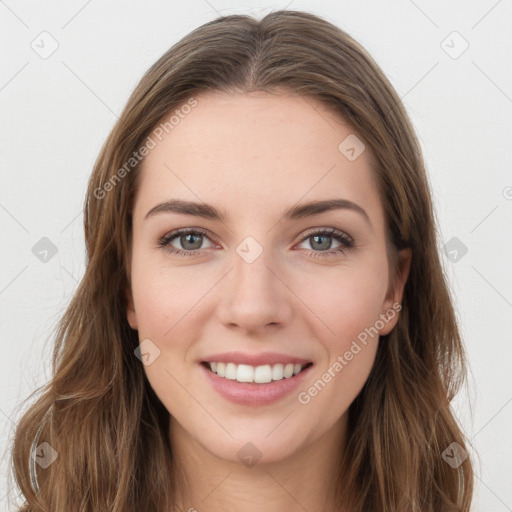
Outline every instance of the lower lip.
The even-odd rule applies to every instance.
[[[225,398],[237,404],[244,405],[265,405],[275,402],[289,394],[303,382],[313,365],[305,369],[295,376],[264,384],[244,383],[218,376],[218,375],[207,368],[202,364],[200,364],[201,369],[206,375],[215,390]]]

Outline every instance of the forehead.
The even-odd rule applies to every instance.
[[[157,202],[175,198],[197,200],[218,205],[229,214],[232,207],[239,214],[263,213],[262,206],[269,211],[304,200],[342,198],[366,205],[365,209],[377,216],[381,213],[379,197],[370,166],[371,155],[368,147],[355,159],[347,157],[345,140],[350,147],[359,144],[356,133],[341,118],[315,99],[288,94],[257,92],[253,93],[217,93],[194,96],[198,104],[179,116],[179,121],[166,130],[160,130],[160,139],[144,160],[136,208],[148,209]],[[158,124],[170,119],[168,113]]]

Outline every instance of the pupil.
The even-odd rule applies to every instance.
[[[192,247],[187,247],[190,249],[195,249],[200,248],[202,240],[201,239],[201,235],[189,234],[188,234],[181,236],[182,246],[187,248],[186,243],[188,243],[190,238],[196,238],[196,246]],[[192,241],[192,245],[194,245],[193,243]],[[186,241],[185,242],[185,243],[182,242]]]
[[[319,240],[317,239],[329,239],[330,237],[326,235],[316,235],[312,237],[314,239],[315,243]],[[318,248],[322,249],[329,249],[331,245],[331,241],[327,242],[324,241],[323,245],[322,243],[319,245],[323,246]]]

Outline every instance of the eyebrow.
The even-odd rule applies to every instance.
[[[294,220],[310,216],[314,216],[329,211],[340,209],[350,210],[360,214],[371,227],[372,226],[369,216],[363,208],[354,202],[344,199],[331,199],[329,200],[318,200],[294,206],[284,211],[281,215],[285,220]],[[155,215],[165,213],[176,213],[200,217],[213,220],[217,220],[224,223],[225,219],[224,215],[217,209],[213,206],[208,204],[182,200],[172,199],[159,204],[149,210],[145,216],[144,220]]]

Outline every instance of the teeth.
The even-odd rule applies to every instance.
[[[224,363],[218,362],[220,363],[216,363],[217,369],[216,373],[221,377],[225,377],[225,363]],[[212,371],[214,370],[211,367]]]
[[[286,364],[288,365],[284,366],[284,378],[288,378],[292,376],[294,371],[294,365],[292,364]]]
[[[209,365],[211,371],[219,376],[240,382],[251,383],[267,383],[291,377],[298,374],[304,367],[300,364],[296,364],[290,363],[285,365],[281,364],[269,365],[263,365],[255,367],[250,365],[218,362],[210,362]]]
[[[284,376],[283,365],[281,364],[277,364],[272,366],[272,380],[282,380]]]
[[[236,380],[237,376],[237,367],[238,366],[233,363],[228,363],[226,364],[225,373],[225,378],[232,380]]]

